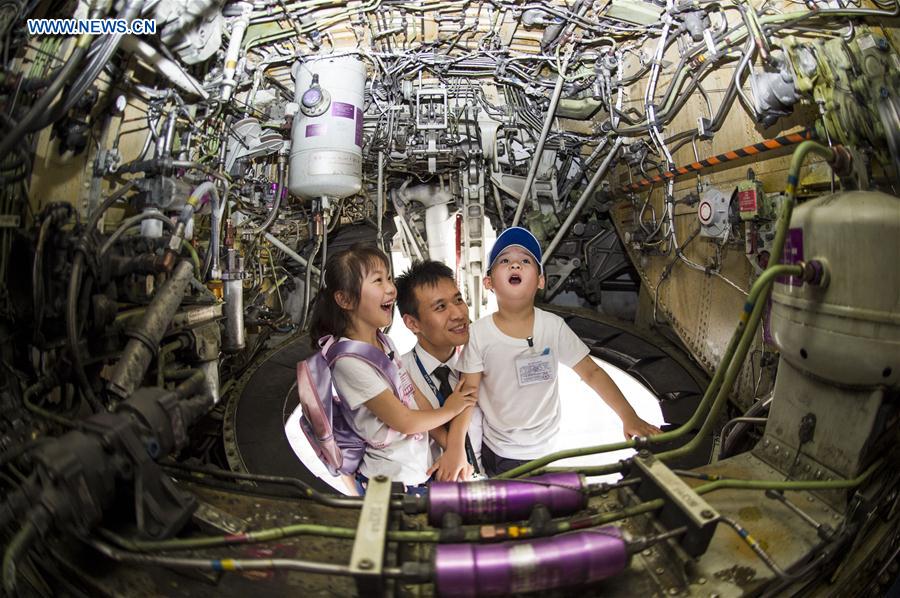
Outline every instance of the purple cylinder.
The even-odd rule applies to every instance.
[[[437,546],[435,561],[435,583],[439,596],[492,596],[577,586],[605,579],[621,572],[628,564],[628,550],[620,530],[613,525],[530,541],[507,542],[500,544],[453,544]]]
[[[518,519],[527,519],[535,505],[542,504],[554,515],[565,515],[583,509],[587,504],[587,494],[583,491],[584,479],[579,473],[550,473],[520,480],[486,480],[465,483],[449,482],[432,482],[428,487],[428,519],[432,525],[439,526],[445,513],[459,513],[464,523],[511,521]]]

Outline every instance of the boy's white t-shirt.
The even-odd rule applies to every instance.
[[[387,425],[363,404],[390,387],[382,375],[369,364],[359,359],[346,358],[337,360],[333,369],[333,383],[340,396],[344,399],[354,412],[352,424],[357,432],[365,439],[373,438]],[[359,469],[360,473],[370,479],[377,475],[387,475],[393,481],[397,481],[409,486],[422,484],[427,481],[430,456],[428,434],[402,436],[384,448],[367,447],[364,457]]]
[[[560,405],[557,370],[559,362],[572,368],[589,354],[589,349],[561,318],[548,312],[534,308],[533,347],[529,347],[527,340],[510,337],[499,330],[490,314],[471,325],[469,342],[462,351],[458,364],[459,372],[470,373],[482,372],[478,403],[483,413],[483,441],[499,456],[516,459],[534,459],[552,452],[560,421]],[[551,357],[552,376],[550,382],[520,385],[516,369],[516,359],[540,355],[548,350]]]

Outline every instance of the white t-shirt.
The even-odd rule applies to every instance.
[[[458,366],[460,372],[471,373],[482,372],[478,403],[483,413],[483,442],[499,456],[516,459],[532,459],[543,456],[553,451],[555,436],[559,429],[560,415],[557,369],[559,362],[572,368],[589,354],[589,349],[560,317],[535,307],[532,348],[525,339],[513,338],[500,331],[489,314],[470,326],[470,338],[460,355]],[[520,367],[524,360],[532,360],[542,355],[548,356],[549,381],[522,385],[517,370],[517,359]]]
[[[441,382],[432,375],[435,369],[441,366],[447,366],[450,370],[449,382],[454,389],[459,382],[458,363],[458,353],[454,352],[446,362],[442,362],[424,349],[417,343],[413,350],[403,355],[401,359],[405,369],[410,375],[413,382],[435,409],[441,407],[433,390],[424,377],[415,359],[415,354],[418,354],[420,360],[427,373],[431,376],[435,388],[439,388]],[[473,409],[473,413],[468,432],[476,458],[480,463],[481,443],[481,426],[482,414],[477,405]],[[436,441],[431,440],[431,454],[432,464],[442,453],[442,449]]]
[[[379,372],[367,363],[359,359],[343,358],[336,362],[333,369],[333,383],[340,396],[344,399],[354,412],[353,427],[365,440],[383,436],[384,428],[389,427],[363,404],[390,387]],[[428,434],[405,435],[381,449],[368,445],[359,471],[368,478],[378,475],[385,475],[406,485],[417,485],[428,481],[427,470],[430,464]]]

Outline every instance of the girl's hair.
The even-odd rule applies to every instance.
[[[350,313],[339,306],[335,298],[336,292],[341,291],[353,299],[354,310],[361,295],[362,284],[366,275],[375,268],[383,266],[388,273],[391,266],[387,256],[375,246],[356,244],[335,254],[326,261],[324,276],[325,285],[316,298],[311,318],[310,329],[311,343],[314,349],[318,349],[317,340],[326,335],[343,336],[351,324]]]

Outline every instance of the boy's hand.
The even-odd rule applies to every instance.
[[[471,479],[474,469],[467,461],[464,450],[460,455],[458,451],[450,450],[444,452],[430,468],[427,472],[429,476],[433,474],[437,481],[467,481]]]
[[[476,403],[477,399],[477,388],[464,388],[463,382],[459,382],[456,387],[455,391],[447,399],[442,407],[450,411],[455,415],[459,414],[466,408]]]
[[[649,436],[662,433],[662,432],[659,428],[648,423],[640,418],[636,416],[634,418],[623,421],[624,434],[627,440],[637,436]]]

